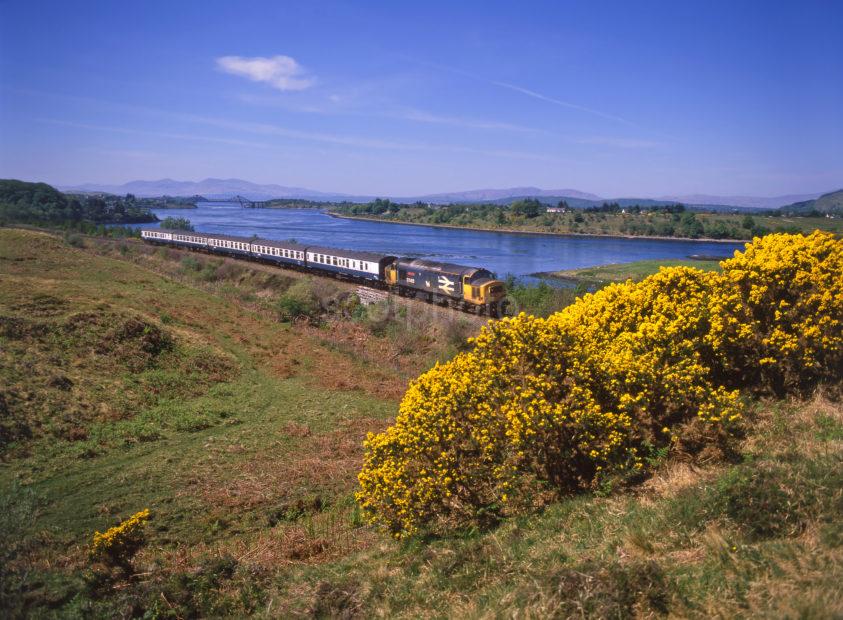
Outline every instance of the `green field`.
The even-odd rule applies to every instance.
[[[631,263],[621,263],[570,270],[563,270],[541,274],[547,277],[558,278],[577,282],[590,283],[624,282],[629,279],[638,280],[655,273],[662,267],[685,266],[710,271],[720,270],[719,261],[710,260],[668,259],[639,260]]]
[[[127,242],[86,238],[71,245],[45,233],[0,229],[0,606],[6,617],[345,617],[731,617],[838,617],[843,614],[843,410],[820,394],[811,402],[754,403],[738,450],[730,459],[664,460],[655,476],[633,490],[587,494],[563,500],[532,516],[508,520],[493,530],[398,542],[364,524],[353,500],[364,435],[388,425],[407,381],[438,359],[452,355],[475,328],[425,317],[425,324],[382,322],[357,310],[335,313],[318,323],[280,322],[274,308],[298,276]],[[92,535],[147,507],[153,512],[145,543],[128,573],[93,565],[88,553]],[[652,268],[638,265],[592,272],[637,277]],[[324,298],[339,292],[312,284]]]

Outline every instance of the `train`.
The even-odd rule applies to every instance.
[[[182,230],[160,229],[141,229],[141,238],[147,243],[172,246],[224,256],[256,261],[357,282],[404,296],[494,317],[503,315],[506,304],[506,286],[487,269],[422,259],[304,244],[293,241],[279,241]]]

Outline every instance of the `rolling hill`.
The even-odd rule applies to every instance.
[[[803,214],[815,211],[822,214],[839,215],[843,215],[843,189],[824,194],[815,199],[798,202],[780,208],[784,213],[793,214]]]

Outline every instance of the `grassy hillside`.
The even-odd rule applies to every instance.
[[[665,460],[655,476],[633,493],[607,490],[564,500],[535,515],[510,520],[492,531],[399,542],[363,525],[353,498],[365,434],[388,425],[407,379],[453,351],[476,326],[450,322],[441,315],[381,317],[350,305],[341,288],[327,287],[293,274],[126,242],[85,239],[79,249],[42,233],[0,229],[0,606],[8,616],[103,617],[257,616],[262,617],[498,617],[747,616],[835,617],[843,613],[843,522],[843,410],[820,394],[810,402],[754,403],[736,453],[726,460],[711,455]],[[92,536],[145,507],[153,516],[131,574],[94,565],[88,554]],[[313,303],[330,310],[307,321],[278,321],[280,301],[304,287]]]
[[[843,189],[823,195],[816,199],[799,202],[781,208],[782,212],[788,214],[799,214],[812,213],[837,215],[838,216],[843,215]]]

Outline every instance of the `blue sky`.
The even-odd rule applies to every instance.
[[[756,1],[658,2],[486,2],[0,2],[0,175],[61,184],[120,183],[135,179],[229,177],[337,192],[406,195],[475,188],[532,185],[548,188],[574,188],[606,196],[694,193],[774,195],[843,188],[843,2]]]

